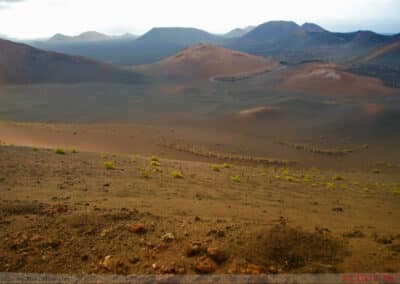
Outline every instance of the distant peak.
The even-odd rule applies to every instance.
[[[305,23],[301,26],[305,31],[310,32],[326,32],[326,30],[320,26],[316,24],[312,23],[307,23],[309,22]]]

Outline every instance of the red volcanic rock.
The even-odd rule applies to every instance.
[[[217,265],[216,264],[213,260],[209,258],[204,258],[206,259],[200,260],[197,264],[196,262],[195,268],[196,272],[204,274],[212,273],[213,272],[217,269]]]

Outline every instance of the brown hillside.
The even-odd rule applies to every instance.
[[[283,90],[298,91],[316,94],[343,95],[389,95],[400,94],[399,90],[394,89],[384,86],[381,80],[375,78],[357,75],[342,71],[339,65],[333,64],[308,64],[284,71],[279,76],[279,83],[276,89]]]
[[[136,70],[155,75],[181,77],[189,79],[207,79],[218,76],[247,76],[253,73],[257,74],[263,71],[267,71],[277,67],[280,64],[269,58],[260,57],[211,45],[200,44],[183,50],[175,55],[154,64],[136,67]]]
[[[375,49],[371,52],[365,56],[360,58],[358,61],[363,63],[368,62],[385,54],[394,50],[399,49],[400,49],[400,41],[399,41],[379,47]]]
[[[120,70],[113,66],[80,57],[61,54],[52,52],[48,52],[33,48],[27,45],[12,42],[4,40],[0,40],[0,84],[16,84],[45,83],[54,82],[67,83],[91,81],[96,82],[100,81],[109,82],[133,83],[139,81],[142,76],[136,74],[132,72]]]

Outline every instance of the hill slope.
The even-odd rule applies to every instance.
[[[282,90],[288,90],[296,92],[300,91],[308,94],[325,95],[333,95],[337,96],[344,95],[372,95],[376,96],[381,95],[399,95],[400,91],[384,86],[381,80],[374,78],[352,74],[343,70],[343,66],[339,66],[335,64],[314,63],[310,64],[300,65],[286,70],[279,75],[279,84],[277,85],[277,89]]]
[[[400,50],[400,40],[383,46],[382,46],[375,49],[373,51],[362,57],[357,60],[360,63],[365,63],[373,61],[385,61],[385,58],[390,56],[393,53],[399,52]],[[400,60],[400,58],[391,58],[391,60],[395,59]]]
[[[380,78],[386,85],[391,87],[400,88],[400,40],[388,44],[382,45],[374,49],[370,52],[354,60],[348,70],[354,73],[374,77]]]
[[[92,81],[131,83],[135,83],[142,80],[142,76],[134,73],[118,69],[110,65],[79,57],[70,56],[62,54],[42,51],[23,44],[20,44],[4,40],[0,40],[0,84],[22,84],[52,82],[59,82],[66,83]]]
[[[153,75],[172,76],[190,79],[208,79],[215,76],[239,76],[273,69],[280,64],[271,59],[252,55],[210,45],[200,44],[183,50],[175,55],[154,64],[137,67],[136,69]]]

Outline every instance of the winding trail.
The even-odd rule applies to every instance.
[[[230,83],[238,81],[241,81],[253,78],[267,73],[270,74],[274,74],[283,70],[287,69],[287,65],[282,65],[280,66],[275,68],[271,70],[267,69],[269,70],[256,71],[252,73],[249,73],[239,74],[235,76],[226,76],[216,75],[209,78],[210,83],[226,83],[226,82]]]

